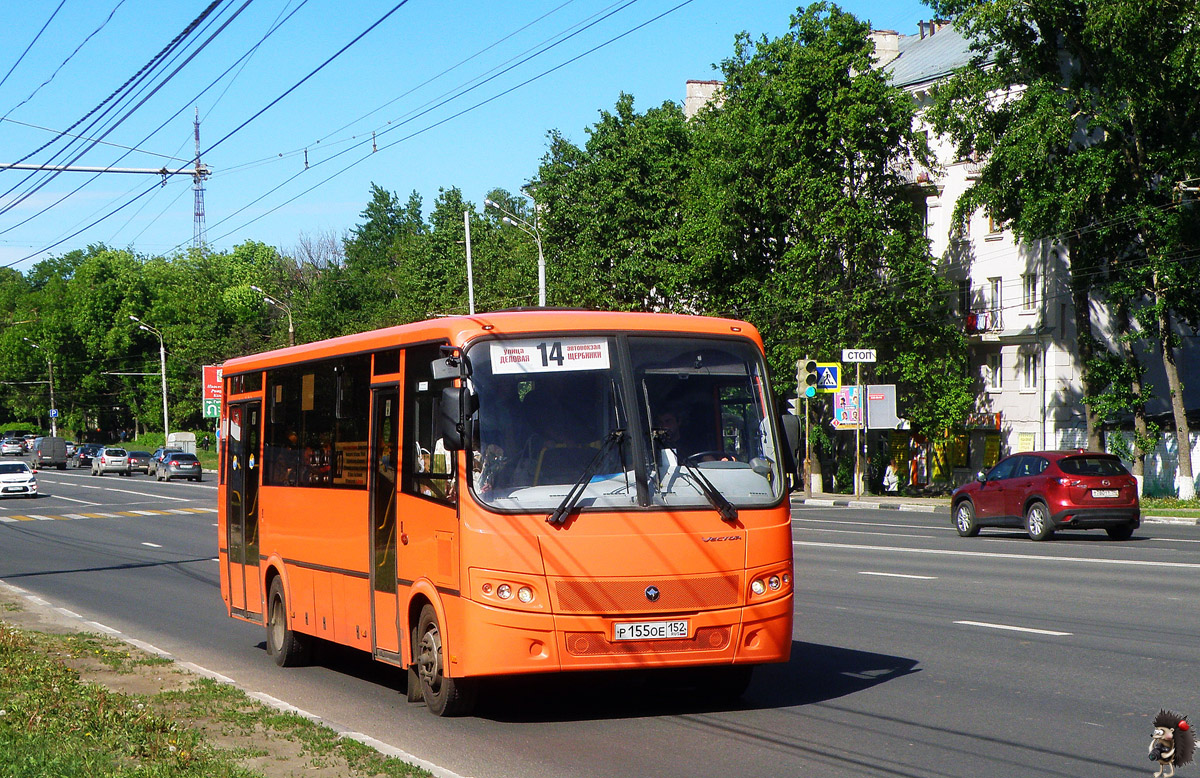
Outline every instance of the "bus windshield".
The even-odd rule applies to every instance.
[[[747,341],[704,337],[608,336],[546,336],[520,340],[488,340],[469,348],[472,387],[479,400],[474,429],[472,488],[482,504],[498,510],[551,512],[582,477],[588,476],[577,505],[580,509],[677,508],[712,508],[714,490],[735,507],[763,507],[776,504],[782,495],[783,479],[768,409],[765,371],[756,348]]]

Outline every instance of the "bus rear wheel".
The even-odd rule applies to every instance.
[[[299,635],[290,629],[287,622],[287,611],[281,578],[277,578],[273,580],[269,590],[267,610],[266,633],[267,652],[280,667],[290,667],[308,664],[311,647],[307,636]]]
[[[445,675],[442,634],[435,610],[432,605],[426,603],[421,610],[414,642],[415,648],[415,665],[420,684],[421,694],[429,710],[437,716],[455,716],[467,714],[473,708],[476,697],[476,684],[472,679],[452,678]]]

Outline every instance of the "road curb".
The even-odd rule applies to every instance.
[[[929,513],[943,512],[949,515],[950,509],[948,505],[927,503],[883,502],[864,500],[819,498],[792,498],[791,504],[821,507],[831,507],[878,510],[898,510]]]

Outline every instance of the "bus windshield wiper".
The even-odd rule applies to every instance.
[[[624,429],[615,429],[610,432],[601,447],[556,509],[545,520],[552,525],[559,525],[565,522],[567,517],[574,508],[585,491],[588,483],[609,451],[623,440],[625,433]]]
[[[697,486],[709,502],[719,513],[724,521],[733,522],[738,518],[738,510],[706,477],[697,466],[691,464],[685,460],[680,460],[680,464],[695,481]]]

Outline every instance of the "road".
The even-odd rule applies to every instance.
[[[1129,543],[1110,542],[1103,533],[1067,535],[1036,545],[1018,534],[986,529],[979,538],[958,539],[945,514],[797,507],[793,513],[798,593],[793,660],[787,665],[760,669],[742,705],[718,708],[651,679],[627,674],[539,678],[493,684],[476,717],[446,720],[404,701],[404,674],[348,651],[326,650],[315,667],[280,670],[264,655],[262,629],[225,618],[219,596],[215,555],[215,482],[158,484],[143,477],[98,479],[81,472],[44,471],[39,478],[48,497],[0,502],[0,580],[265,693],[411,753],[462,776],[539,778],[637,776],[1014,776],[1125,776],[1152,767],[1146,756],[1152,715],[1162,706],[1199,716],[1190,682],[1200,672],[1200,628],[1191,610],[1200,597],[1200,528],[1145,525]],[[33,515],[77,518],[12,520]]]

